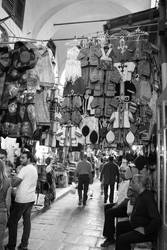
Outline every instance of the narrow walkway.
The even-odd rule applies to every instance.
[[[97,250],[101,249],[100,244],[104,241],[102,234],[104,214],[103,212],[104,206],[103,201],[103,197],[100,193],[100,184],[99,180],[95,180],[94,184],[90,186],[90,189],[93,190],[93,197],[92,199],[89,197],[86,207],[78,207],[78,197],[76,192],[76,195],[69,193],[61,199],[52,204],[51,208],[43,213],[39,214],[32,219],[32,226],[29,245],[29,250],[93,250]],[[18,232],[18,243],[19,245],[22,232],[22,227],[19,227]],[[104,249],[111,250],[114,250],[114,245]]]

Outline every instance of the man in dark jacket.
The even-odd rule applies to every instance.
[[[107,203],[108,197],[108,188],[110,185],[110,192],[109,199],[110,203],[113,203],[114,189],[115,182],[117,181],[117,186],[118,188],[119,178],[119,171],[118,167],[114,162],[114,158],[113,156],[109,156],[108,162],[106,164],[105,163],[101,172],[100,181],[102,181],[103,179],[104,185],[104,203]]]
[[[131,184],[133,188],[138,194],[135,204],[130,217],[129,221],[124,221],[117,224],[116,246],[116,250],[131,250],[131,243],[137,243],[151,241],[155,241],[161,224],[161,220],[155,200],[152,192],[146,189],[148,181],[149,181],[148,177],[141,174],[136,174],[133,178]]]

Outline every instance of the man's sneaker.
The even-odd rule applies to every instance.
[[[28,247],[25,247],[20,244],[17,249],[20,250],[28,250]]]
[[[101,247],[109,247],[107,246],[111,245],[115,243],[115,239],[106,239],[101,245]]]

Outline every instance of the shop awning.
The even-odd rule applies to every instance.
[[[163,101],[167,101],[167,86],[163,91],[159,97],[157,101],[157,105],[161,105]]]
[[[157,31],[158,26],[159,10],[156,8],[153,8],[149,9],[131,14],[126,15],[111,19],[104,26],[104,31],[109,33],[110,34],[117,32],[118,32],[117,29],[119,28],[123,29],[127,29],[133,28],[134,30],[134,26],[142,28],[143,31],[147,31],[152,32]]]

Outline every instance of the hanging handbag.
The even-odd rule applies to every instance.
[[[34,68],[37,62],[37,56],[35,52],[35,47],[33,47],[29,44],[31,43],[23,42],[20,41],[15,43],[14,47],[13,56],[12,54],[13,63],[12,63],[14,68],[19,70],[23,71],[27,69],[31,69]]]
[[[0,47],[0,76],[2,76],[4,72],[6,72],[9,68],[11,64],[11,53],[8,47]]]
[[[1,124],[2,122],[2,136],[4,137],[8,136],[9,137],[15,138],[20,137],[21,117],[20,119],[19,112],[19,108],[17,103],[16,100],[11,100],[8,105],[8,109],[6,110],[5,114],[2,119]]]

